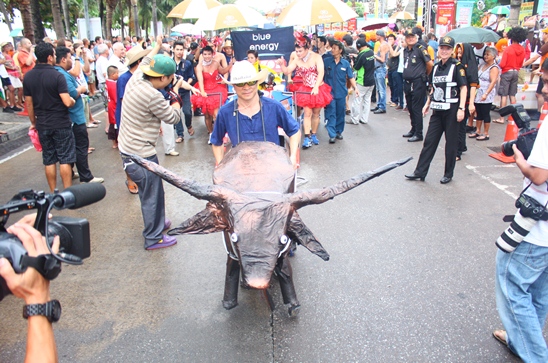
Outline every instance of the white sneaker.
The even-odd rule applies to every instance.
[[[96,128],[99,126],[96,124],[91,123],[87,125],[87,128]]]
[[[172,152],[166,153],[166,155],[171,156],[179,156],[179,152],[174,151],[170,151]]]
[[[103,183],[104,181],[104,179],[99,177],[94,177],[93,179],[87,182],[83,182],[86,183]]]
[[[211,140],[211,134],[209,134],[208,139],[208,145],[212,145]]]

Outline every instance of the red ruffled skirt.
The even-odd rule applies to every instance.
[[[202,97],[201,94],[193,95],[191,97],[191,101],[193,105],[194,109],[201,108],[203,113],[207,115],[213,115],[214,111],[224,104],[227,99],[227,88],[225,85],[217,84],[214,88],[210,89],[204,89],[208,96],[209,97]],[[194,86],[199,90],[199,83]]]
[[[302,77],[298,76],[296,76],[292,78],[292,84],[291,82],[288,86],[288,89],[289,91],[294,93],[295,92],[303,85],[303,82]]]
[[[298,88],[296,95],[296,104],[301,107],[316,108],[322,108],[326,106],[331,102],[333,98],[331,94],[331,88],[328,84],[324,83],[319,86],[319,91],[317,95],[311,95],[312,88],[302,85]]]

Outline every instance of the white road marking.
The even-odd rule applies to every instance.
[[[484,168],[516,168],[515,164],[495,165],[487,166],[481,167],[483,166],[474,166],[466,164],[467,169],[472,171],[481,178],[487,181],[494,186],[506,194],[514,199],[519,197],[510,191],[506,189],[510,186],[506,185],[500,184],[495,181],[490,177],[481,173],[479,169]]]
[[[1,164],[12,159],[21,154],[29,150],[35,148],[32,146],[28,146],[28,147],[16,153],[1,160],[0,159],[0,164]]]

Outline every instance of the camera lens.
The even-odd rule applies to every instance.
[[[509,157],[514,155],[514,150],[513,152],[512,146],[517,143],[515,142],[518,140],[513,140],[505,142],[501,145],[501,150],[504,155]]]

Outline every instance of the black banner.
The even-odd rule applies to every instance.
[[[232,31],[230,36],[233,42],[236,60],[240,61],[246,59],[248,50],[253,49],[257,51],[261,60],[272,59],[276,59],[283,56],[288,62],[292,51],[294,51],[294,44],[293,27],[283,27],[272,29],[259,29],[251,31]]]

